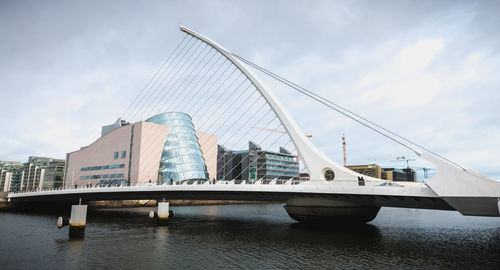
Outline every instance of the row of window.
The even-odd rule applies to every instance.
[[[169,112],[169,113],[158,114],[158,115],[153,116],[146,120],[146,122],[161,123],[162,123],[169,120],[180,120],[178,119],[186,120],[191,122],[191,117],[188,115],[184,113],[173,112]]]
[[[160,168],[161,173],[162,172],[172,172],[172,173],[176,172],[193,171],[197,170],[202,171],[206,170],[205,164],[201,163],[186,163],[182,164],[175,164],[172,166],[167,166],[166,164],[162,164],[162,168]]]
[[[296,157],[292,156],[287,156],[275,154],[269,153],[267,153],[265,154],[266,158],[270,158],[275,159],[282,160],[295,161]]]
[[[176,165],[174,164],[194,162],[203,163],[204,165],[204,160],[202,156],[197,154],[192,154],[194,155],[186,155],[169,158],[162,158],[162,165],[164,167],[168,167]]]
[[[174,182],[187,179],[207,179],[208,176],[202,171],[189,171],[187,172],[174,173],[170,172],[162,172],[161,171],[162,181],[165,182],[169,183],[169,181],[173,181]]]
[[[195,135],[195,131],[194,128],[189,127],[185,126],[173,126],[175,127],[170,127],[169,133],[170,131],[172,134],[179,133],[184,134],[188,134]]]
[[[266,164],[262,164],[262,165],[258,167],[272,168],[275,169],[279,169],[298,170],[298,166],[296,165],[282,165]]]
[[[298,176],[298,172],[286,172],[280,171],[268,170],[267,173],[267,175],[285,176]]]
[[[126,185],[127,183],[128,182],[124,179],[117,179],[115,180],[101,180],[95,185],[100,186],[111,186],[116,185],[114,186]]]
[[[119,158],[120,152],[114,152],[114,159],[117,160]],[[125,159],[126,157],[126,151],[121,151],[121,159]]]
[[[281,165],[289,167],[298,167],[298,163],[294,161],[284,161],[270,160],[266,160],[265,162],[266,164],[275,165]]]
[[[167,141],[164,146],[170,149],[183,147],[200,148],[200,147],[197,141],[195,140],[180,140],[176,141]]]
[[[168,141],[182,141],[186,140],[193,141],[197,141],[197,137],[194,135],[190,133],[177,133],[175,134],[169,134],[168,137]]]
[[[178,119],[173,119],[175,120],[170,120],[162,121],[161,124],[164,125],[171,127],[189,127],[194,128],[194,125],[189,121]]]
[[[200,149],[198,148],[176,148],[178,149],[167,150],[169,151],[164,151],[162,154],[162,158],[163,160],[168,159],[172,157],[180,156],[193,155],[193,154],[197,155],[202,156],[202,153]]]
[[[98,175],[94,175],[80,176],[80,180],[98,179],[115,178],[124,178],[124,174],[122,173],[120,174],[110,174]]]
[[[99,166],[87,167],[83,167],[82,166],[81,171],[85,171],[102,170],[109,169],[124,168],[125,166],[125,164],[115,164],[113,165],[105,165]]]

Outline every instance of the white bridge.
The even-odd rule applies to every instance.
[[[350,170],[328,158],[311,143],[279,101],[252,72],[247,66],[259,67],[227,50],[208,38],[181,25],[181,30],[198,42],[215,51],[226,60],[248,80],[270,107],[289,137],[310,175],[310,181],[278,180],[249,182],[240,180],[218,181],[214,184],[209,181],[196,181],[191,183],[136,186],[100,187],[52,190],[30,192],[8,193],[9,202],[76,202],[80,197],[83,201],[106,200],[147,199],[237,200],[252,201],[274,201],[287,203],[285,207],[290,216],[297,220],[348,220],[369,221],[375,218],[381,206],[449,210],[458,211],[464,215],[491,216],[500,216],[500,182],[464,168],[419,145],[412,142],[361,117],[354,121],[362,122],[377,132],[410,149],[418,156],[434,164],[437,171],[437,175],[424,183],[414,182],[390,182],[362,175]],[[297,89],[326,106],[333,107],[332,103],[288,81],[270,73],[282,82]]]

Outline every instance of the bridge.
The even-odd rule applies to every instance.
[[[239,141],[232,139],[237,134],[248,135],[252,129],[245,131],[237,125],[247,123],[250,128],[255,125],[249,122],[257,118],[256,125],[267,123],[250,139],[277,142],[295,147],[294,153],[299,156],[310,177],[308,181],[286,179],[286,174],[270,179],[241,180],[241,173],[232,179],[184,181],[175,182],[155,181],[151,183],[133,185],[127,184],[112,186],[75,187],[66,185],[63,189],[8,193],[9,202],[68,202],[104,200],[145,199],[239,200],[250,201],[273,201],[286,203],[285,209],[291,217],[297,220],[360,221],[367,222],[376,217],[380,207],[400,207],[459,211],[464,215],[489,216],[500,216],[500,182],[494,180],[466,168],[363,117],[336,104],[233,53],[206,37],[181,25],[180,30],[186,34],[184,39],[160,69],[148,83],[141,93],[151,93],[133,101],[141,108],[129,107],[126,112],[132,120],[134,116],[140,119],[157,109],[161,112],[165,110],[188,112],[198,125],[204,128],[215,127],[214,133],[227,127],[228,132],[216,136],[227,139],[225,143],[236,146]],[[435,165],[438,174],[424,183],[387,181],[356,173],[330,159],[313,145],[278,99],[259,79],[250,68],[260,71],[325,106],[334,110],[413,152],[417,156]],[[269,139],[273,134],[262,135],[265,130],[285,130],[273,139]],[[201,110],[198,102],[207,104],[212,98],[214,103]],[[163,136],[153,136],[151,140],[163,141]],[[283,141],[282,135],[289,136],[289,141]],[[248,120],[241,120],[244,115],[251,115]],[[235,111],[224,108],[235,105]],[[266,112],[260,117],[258,112]]]

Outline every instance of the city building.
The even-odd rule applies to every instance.
[[[376,178],[382,179],[382,171],[383,171],[381,167],[375,164],[371,164],[367,165],[353,165],[345,166],[349,169],[358,173],[368,176]]]
[[[54,188],[53,184],[57,182],[56,178],[56,174],[50,174],[46,176],[46,171],[49,166],[61,166],[64,168],[65,160],[56,159],[49,157],[45,157],[29,156],[28,161],[22,164],[20,190],[34,190],[44,188]],[[63,178],[59,174],[59,181]],[[45,186],[44,181],[48,182]],[[52,173],[52,167],[51,168]]]
[[[19,162],[11,161],[0,161],[0,192],[16,191],[20,189],[20,187],[22,176],[22,170],[23,165]]]
[[[406,174],[407,178],[406,176],[406,181],[417,181],[417,174],[415,170],[411,168],[406,168],[402,169]]]
[[[254,181],[260,179],[270,180],[275,179],[291,179],[289,178],[299,179],[299,168],[297,156],[293,155],[284,148],[280,148],[280,152],[264,151],[261,147],[253,142],[249,142],[249,150],[230,150],[221,145],[218,146],[217,179],[226,179],[249,180]]]
[[[45,169],[44,177],[43,182],[42,188],[46,189],[53,188],[59,188],[63,187],[64,171],[66,162],[67,161],[58,159],[53,159],[55,160],[50,161]]]
[[[216,177],[217,135],[195,131],[191,118],[188,114],[177,112],[170,112],[156,115],[144,121],[131,123],[118,119],[114,124],[102,127],[101,137],[91,144],[78,150],[67,154],[67,164],[64,183],[65,187],[105,185],[138,185],[151,183],[168,184],[188,180],[202,180]]]
[[[408,168],[401,169],[393,168],[382,168],[381,166],[374,164],[367,165],[355,165],[345,166],[349,169],[364,175],[386,180],[393,181],[416,181],[417,179],[415,170]]]

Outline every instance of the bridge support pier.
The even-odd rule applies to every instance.
[[[70,219],[59,217],[57,223],[59,229],[65,226],[69,225],[69,238],[83,238],[85,230],[86,223],[87,205],[83,205],[79,204],[80,205],[72,205]]]
[[[69,237],[72,238],[83,238],[84,236],[86,223],[87,205],[83,205],[79,204],[81,205],[72,205],[70,221],[69,222]]]
[[[156,219],[158,224],[161,225],[165,225],[170,218],[173,218],[174,214],[173,210],[169,210],[169,202],[168,202],[162,201],[164,202],[158,202],[158,212],[151,211],[148,216],[152,219]]]
[[[299,199],[291,199],[287,201],[285,208],[289,216],[296,221],[320,223],[342,224],[351,223],[364,223],[373,220],[377,215],[381,206],[364,205],[343,201],[326,199],[306,198],[301,198]]]
[[[157,220],[159,225],[165,225],[169,218],[169,202],[158,202],[158,218]]]

